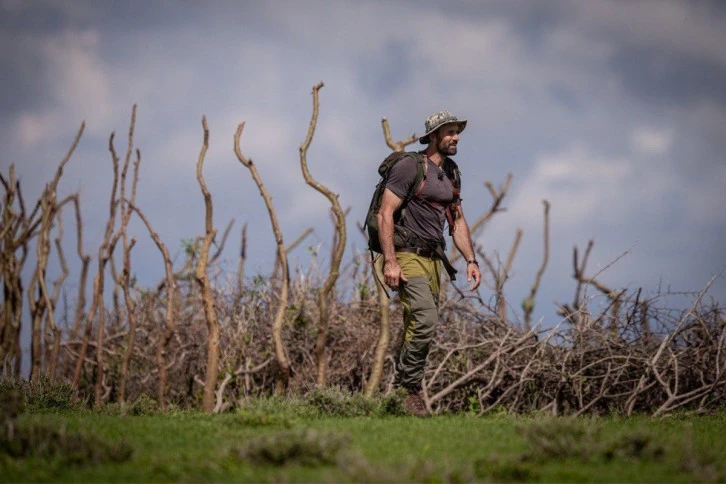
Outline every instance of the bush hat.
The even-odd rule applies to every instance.
[[[426,119],[425,124],[425,134],[418,139],[421,144],[430,144],[430,135],[442,126],[446,124],[455,123],[459,124],[459,132],[463,132],[467,124],[467,119],[459,119],[454,115],[447,111],[440,111],[433,114]]]

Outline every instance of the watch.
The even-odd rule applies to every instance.
[[[475,264],[478,268],[479,266],[479,264],[477,260],[475,259],[470,259],[472,260],[467,260],[467,265],[470,264]]]

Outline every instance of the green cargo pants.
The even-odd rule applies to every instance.
[[[420,390],[423,377],[426,360],[439,318],[438,309],[442,262],[438,259],[424,257],[411,253],[399,252],[395,254],[404,276],[409,280],[400,287],[399,292],[404,311],[404,332],[399,352],[396,360],[394,384],[415,391]]]

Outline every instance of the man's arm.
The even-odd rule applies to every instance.
[[[380,208],[377,217],[379,232],[379,241],[383,252],[384,262],[383,271],[385,284],[393,288],[397,288],[401,281],[407,281],[398,264],[395,253],[394,240],[394,223],[393,216],[396,211],[402,204],[403,200],[386,187],[383,194]]]
[[[475,280],[469,289],[473,291],[477,289],[481,282],[481,273],[477,264],[468,262],[476,259],[469,228],[464,216],[462,206],[459,202],[457,209],[457,216],[455,221],[455,225],[453,233],[453,240],[455,245],[467,262],[466,272],[467,274],[467,281]]]

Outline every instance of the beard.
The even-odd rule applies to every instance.
[[[457,151],[457,143],[454,141],[437,141],[437,150],[439,154],[445,157],[450,156],[456,155]]]

